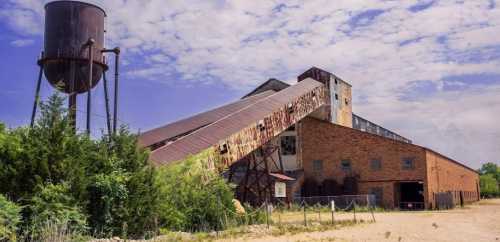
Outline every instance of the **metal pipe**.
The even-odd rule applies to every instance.
[[[106,74],[106,72],[103,72],[103,81],[105,100],[106,118],[107,129],[108,131],[108,135],[112,136],[112,128],[111,126],[109,102],[108,88]]]
[[[119,66],[119,59],[120,53],[121,51],[119,47],[116,47],[112,49],[103,49],[102,52],[105,53],[111,52],[115,54],[115,68],[114,79],[115,77],[114,84],[114,95],[113,120],[113,124],[112,126],[114,135],[116,132],[117,127],[117,123],[118,117],[117,119],[118,107],[118,94]]]
[[[90,37],[86,45],[88,46],[89,56],[89,74],[88,78],[89,78],[88,84],[87,99],[87,121],[86,128],[87,134],[91,135],[90,134],[91,125],[90,127],[91,106],[91,92],[93,76],[93,45],[95,41],[91,38]]]
[[[114,104],[113,123],[113,133],[116,134],[117,124],[118,103],[118,90],[119,70],[119,62],[120,50],[117,46],[115,49],[114,47],[115,55],[115,74],[114,93]]]
[[[33,107],[32,112],[30,125],[31,129],[34,125],[34,122],[36,114],[37,107],[39,103],[39,96],[41,85],[42,76],[43,70],[43,64],[39,63],[40,69],[39,68],[39,73],[37,83],[35,94],[35,98]],[[43,51],[42,53],[42,59],[43,57]]]
[[[71,127],[73,131],[76,131],[76,112],[77,98],[77,94],[78,93],[74,92],[69,95],[68,106],[68,111],[70,122]]]

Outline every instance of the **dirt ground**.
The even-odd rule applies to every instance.
[[[319,232],[300,233],[293,235],[285,235],[276,237],[270,235],[257,238],[252,238],[244,237],[236,239],[236,241],[399,241],[442,241],[451,242],[462,241],[466,242],[479,241],[496,241],[500,242],[500,199],[484,200],[478,203],[451,210],[441,211],[397,212],[381,212],[375,213],[376,223],[367,223],[339,229]],[[357,216],[367,216],[363,219],[369,220],[368,214],[360,214]],[[235,241],[234,238],[230,241]]]

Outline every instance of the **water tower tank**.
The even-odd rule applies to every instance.
[[[105,11],[100,7],[87,3],[76,1],[54,1],[45,5],[46,14],[45,19],[44,59],[43,63],[45,76],[52,86],[65,93],[81,93],[85,92],[96,85],[100,79],[103,72],[107,67],[103,61],[103,55],[101,51],[104,45],[104,19],[106,16]],[[93,62],[92,83],[89,88],[88,66],[89,68],[89,55],[88,48],[85,46],[90,37],[95,41],[93,45]]]

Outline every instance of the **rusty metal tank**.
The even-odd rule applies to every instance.
[[[99,81],[103,72],[107,67],[103,61],[103,55],[101,51],[104,45],[104,23],[106,15],[105,11],[101,8],[92,4],[76,1],[54,1],[46,4],[45,9],[46,13],[45,18],[44,55],[41,60],[46,78],[54,87],[63,92],[68,93],[82,93],[94,87]],[[89,68],[89,48],[85,46],[90,37],[95,41],[93,45],[93,68],[92,83],[89,88],[88,66]]]

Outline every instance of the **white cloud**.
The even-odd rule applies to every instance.
[[[16,47],[23,47],[31,45],[35,42],[34,41],[33,39],[16,39],[18,40],[11,41],[11,45],[15,46]]]
[[[117,45],[123,48],[125,61],[136,67],[127,73],[132,76],[172,82],[172,74],[180,75],[184,83],[200,83],[221,82],[235,89],[248,89],[272,76],[289,81],[311,66],[318,66],[335,73],[353,84],[355,98],[363,97],[363,106],[354,106],[361,114],[386,124],[395,125],[400,130],[411,130],[410,135],[423,144],[437,144],[435,134],[460,131],[475,144],[468,149],[449,141],[451,148],[444,148],[459,158],[472,156],[479,152],[491,160],[500,158],[500,149],[490,147],[492,142],[498,142],[486,134],[479,132],[472,121],[466,122],[476,116],[482,117],[481,122],[498,110],[500,103],[491,101],[495,96],[470,95],[466,90],[455,93],[458,97],[470,96],[470,103],[485,103],[484,109],[476,114],[471,109],[458,118],[458,116],[440,115],[469,103],[458,103],[448,98],[425,100],[418,104],[399,101],[396,94],[415,80],[428,80],[439,84],[442,78],[451,75],[487,73],[499,73],[500,58],[491,58],[478,62],[468,61],[467,53],[471,51],[488,51],[485,47],[500,46],[496,35],[500,30],[500,12],[498,8],[491,9],[489,1],[437,1],[430,7],[414,13],[407,9],[418,1],[397,1],[353,0],[331,1],[326,0],[304,1],[205,1],[151,0],[147,1],[95,0],[91,2],[104,6],[108,14],[107,25],[108,47]],[[9,14],[0,10],[0,16],[22,34],[40,34],[44,1],[28,0],[9,0]],[[376,9],[385,11],[370,21],[366,18],[362,20],[363,25],[353,27],[350,21],[355,15]],[[500,128],[490,127],[493,133],[497,134]],[[386,111],[392,113],[382,117],[378,114]],[[424,119],[421,126],[412,121]],[[479,153],[476,158],[470,157],[475,162],[479,161]],[[401,113],[410,113],[412,120]],[[438,95],[451,95],[441,91]]]

